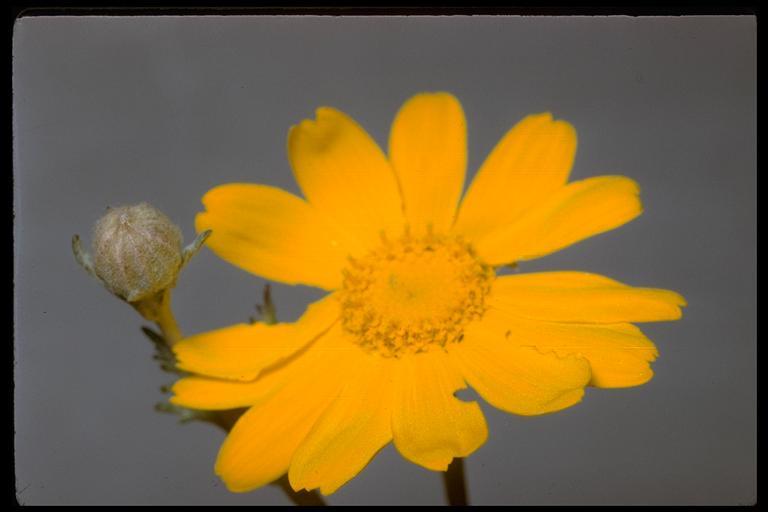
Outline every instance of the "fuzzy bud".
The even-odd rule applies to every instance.
[[[92,241],[93,271],[104,283],[111,292],[129,302],[137,302],[173,286],[184,261],[181,231],[171,220],[160,211],[145,202],[138,205],[112,208],[95,224]]]

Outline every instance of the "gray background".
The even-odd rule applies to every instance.
[[[419,91],[448,90],[462,101],[469,125],[469,178],[505,130],[526,114],[549,110],[574,124],[580,137],[573,179],[610,173],[631,176],[641,184],[646,213],[627,226],[521,267],[523,271],[577,269],[602,273],[631,284],[664,287],[682,292],[690,303],[681,322],[644,325],[661,352],[654,380],[642,387],[612,390],[588,389],[582,404],[550,416],[527,418],[508,415],[483,404],[490,428],[489,441],[466,462],[471,495],[475,504],[747,504],[756,500],[756,26],[754,17],[596,18],[446,17],[339,18],[335,17],[84,18],[61,17],[19,19],[14,32],[15,366],[15,439],[18,498],[26,504],[288,504],[280,490],[271,486],[248,494],[229,494],[212,472],[222,433],[207,424],[178,425],[175,418],[152,411],[162,397],[159,387],[172,381],[151,359],[152,349],[139,331],[140,318],[77,267],[68,247],[74,232],[90,241],[90,228],[107,206],[148,201],[169,214],[191,240],[201,195],[216,184],[237,181],[268,183],[296,192],[285,153],[286,129],[326,104],[350,113],[384,146],[392,117],[404,99]],[[181,328],[190,334],[242,321],[252,314],[264,281],[232,267],[205,250],[185,269],[174,297]],[[443,504],[440,476],[404,461],[390,445],[355,479],[328,499],[332,504]],[[320,291],[276,285],[275,296],[281,319],[294,319]]]

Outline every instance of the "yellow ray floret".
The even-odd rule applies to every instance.
[[[368,248],[378,243],[380,231],[399,231],[403,223],[402,203],[394,174],[383,152],[359,125],[345,114],[333,108],[324,107],[317,110],[316,120],[306,120],[291,129],[288,136],[288,154],[297,181],[308,202],[335,222],[337,226]]]
[[[474,241],[478,254],[487,262],[496,265],[540,257],[564,248],[587,238],[617,228],[641,214],[642,208],[638,195],[640,189],[633,180],[619,176],[601,176],[571,183],[559,189],[540,203],[528,210],[515,221],[479,236]]]
[[[383,364],[373,356],[359,358],[359,365],[348,377],[345,386],[334,401],[316,422],[293,456],[288,474],[291,485],[296,489],[319,489],[324,494],[331,494],[361,471],[380,449],[392,440],[391,416],[393,380],[393,362]]]
[[[554,120],[550,113],[529,115],[513,127],[499,142],[480,168],[461,205],[455,229],[466,236],[472,238],[506,226],[566,184],[576,152],[576,132],[570,124],[561,120]]]
[[[452,95],[446,93],[419,94],[405,103],[398,113],[393,123],[389,140],[389,157],[401,187],[406,220],[417,234],[430,225],[434,230],[445,231],[451,227],[463,188],[467,162],[466,123],[461,105]]]
[[[335,322],[338,316],[338,303],[332,295],[309,307],[300,320],[294,323],[283,323],[268,325],[261,323],[241,324],[189,337],[174,347],[179,369],[213,377],[245,381],[254,379],[262,370],[292,355],[314,339]]]
[[[302,199],[274,187],[248,184],[228,184],[211,189],[202,199],[207,211],[197,215],[196,224],[197,231],[212,230],[207,246],[223,259],[243,269],[266,278],[290,284],[304,284],[331,290],[338,287],[347,256],[361,251],[355,241],[347,236]]]
[[[397,373],[395,383],[392,422],[394,443],[399,452],[408,460],[432,470],[445,471],[453,458],[468,456],[484,443],[489,433],[482,413],[476,402],[464,402],[455,396],[455,392],[466,387],[465,381],[445,353],[438,351],[431,352],[402,358],[396,366]]]
[[[554,354],[548,354],[510,340],[506,332],[490,328],[487,322],[482,321],[467,328],[463,342],[452,347],[450,352],[453,360],[462,370],[464,376],[472,387],[489,403],[505,411],[522,415],[537,415],[553,412],[573,405],[581,400],[584,388],[590,380],[590,367],[588,361],[580,357],[560,357]]]
[[[679,319],[682,313],[680,308],[686,304],[682,296],[669,290],[632,287],[603,276],[582,272],[545,272],[500,277],[494,282],[489,304],[495,307],[523,317],[570,322],[604,323],[665,321]]]

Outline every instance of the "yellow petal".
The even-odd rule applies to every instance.
[[[519,345],[508,337],[507,333],[500,330],[495,322],[488,321],[487,313],[482,321],[470,325],[465,331],[463,341],[451,347],[450,354],[455,363],[461,367],[465,379],[489,404],[508,412],[521,415],[537,415],[557,411],[573,405],[580,401],[583,395],[583,388],[590,382],[590,366],[586,359],[572,356],[560,357],[554,354],[545,354],[533,348]]]
[[[574,159],[577,143],[576,132],[570,124],[562,120],[555,121],[549,113],[526,116],[504,136],[484,162],[473,181],[461,205],[455,230],[471,239],[496,228],[506,226],[530,208],[538,204],[566,183]]]
[[[487,437],[487,425],[478,404],[460,400],[454,396],[455,392],[467,386],[444,352],[433,351],[405,357],[398,361],[392,421],[394,443],[400,453],[407,459],[428,469],[439,471],[445,471],[453,458],[468,456],[483,444]]]
[[[346,387],[319,419],[298,449],[291,462],[289,477],[292,487],[297,490],[319,488],[323,494],[331,494],[361,471],[381,448],[392,440],[391,421],[391,395],[392,389],[391,360],[372,355],[360,359],[360,365],[349,378]]]
[[[571,183],[555,192],[542,202],[528,211],[513,223],[473,239],[477,252],[488,264],[499,265],[521,260],[528,260],[554,252],[584,239],[618,227],[638,216],[642,211],[637,184],[628,178],[617,176],[601,176]]]
[[[241,324],[195,335],[184,339],[172,347],[178,360],[177,365],[182,370],[213,377],[245,381],[254,379],[263,369],[292,355],[329,328],[338,318],[339,305],[335,297],[330,295],[308,307],[303,316],[296,323],[281,323],[270,325],[261,323]]]
[[[170,401],[175,404],[199,410],[215,410],[230,409],[254,405],[263,401],[287,383],[309,372],[314,372],[314,368],[328,364],[337,344],[334,340],[321,335],[321,337],[304,349],[281,361],[261,371],[256,379],[249,381],[237,381],[198,376],[193,376],[182,378],[174,384]]]
[[[321,339],[316,346],[323,357],[316,364],[306,367],[304,372],[297,372],[281,387],[267,398],[250,409],[239,419],[221,447],[215,469],[231,492],[246,492],[272,482],[287,471],[292,457],[319,417],[338,395],[350,373],[360,364],[360,358],[366,356],[359,348],[345,341],[339,342],[338,326]]]
[[[458,100],[449,93],[421,93],[408,100],[399,111],[393,123],[390,135],[389,150],[390,161],[397,175],[402,190],[406,219],[416,233],[429,225],[439,231],[445,231],[452,225],[463,187],[467,160],[466,135],[466,124],[462,108]]]
[[[346,265],[346,258],[353,248],[353,244],[321,218],[319,214],[300,198],[276,188],[252,184],[227,184],[212,189],[202,199],[207,211],[198,214],[196,218],[196,230],[201,231],[209,229],[214,231],[206,243],[219,257],[243,269],[268,279],[289,284],[304,284],[331,290],[339,287],[342,279],[341,269]]]
[[[223,380],[196,376],[181,378],[172,387],[173,396],[168,400],[172,403],[184,407],[200,410],[224,410],[249,406],[257,403],[265,398],[275,387],[266,384],[274,384],[274,380],[267,380],[263,378],[248,382]]]
[[[486,313],[485,324],[494,326],[488,328],[495,330],[497,336],[505,336],[512,344],[534,347],[541,352],[548,353],[552,352],[561,357],[572,355],[582,357],[589,361],[591,369],[590,385],[603,388],[629,387],[643,384],[652,378],[653,374],[649,364],[659,355],[655,345],[636,327],[628,323],[606,324],[582,324],[549,322],[525,319],[491,309]]]
[[[403,223],[402,204],[395,176],[384,154],[367,133],[352,119],[340,111],[327,107],[317,109],[316,120],[305,120],[290,129],[288,140],[288,154],[297,182],[310,204],[330,217],[339,227],[352,235],[368,249],[379,244],[381,230],[393,235],[401,233]]]
[[[631,287],[603,276],[582,272],[546,272],[504,276],[496,279],[488,300],[490,305],[519,316],[552,321],[599,323],[642,322],[674,320],[681,318],[681,307],[686,304],[683,297],[672,291],[660,289]]]

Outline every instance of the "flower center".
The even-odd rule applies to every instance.
[[[386,357],[393,357],[426,351],[434,347],[442,347],[449,343],[461,341],[464,326],[472,320],[480,317],[485,310],[485,299],[495,275],[493,268],[480,262],[469,245],[458,238],[431,234],[418,238],[407,233],[395,242],[384,239],[382,245],[360,259],[350,258],[350,264],[345,271],[340,297],[342,307],[341,324],[364,349]]]

